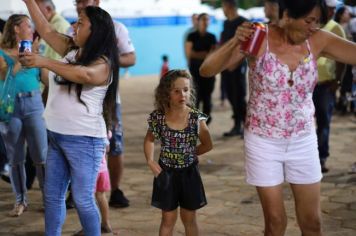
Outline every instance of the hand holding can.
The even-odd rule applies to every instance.
[[[255,30],[252,36],[246,40],[242,42],[241,41],[240,50],[243,54],[250,56],[255,57],[258,55],[259,50],[266,35],[266,28],[264,24],[255,22],[255,23],[252,24],[253,29]]]

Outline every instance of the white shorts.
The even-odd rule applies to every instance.
[[[318,152],[317,137],[315,131],[300,137],[285,139],[275,139],[262,137],[245,130],[244,139],[245,145],[245,160],[246,182],[252,185],[263,187],[276,186],[286,181],[293,184],[312,184],[320,181],[322,177],[321,169]]]

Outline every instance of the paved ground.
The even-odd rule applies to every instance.
[[[201,165],[201,171],[208,199],[208,205],[198,212],[198,220],[201,230],[201,235],[213,236],[224,235],[228,236],[237,235],[263,235],[263,218],[261,209],[255,189],[244,182],[243,157],[243,140],[237,138],[223,139],[222,133],[228,130],[232,124],[230,111],[228,107],[221,107],[215,93],[213,120],[210,128],[214,143],[214,150],[205,155]],[[158,235],[158,227],[160,220],[160,211],[149,206],[152,187],[152,175],[145,163],[142,145],[143,139],[146,129],[146,117],[152,109],[152,92],[157,82],[157,77],[144,77],[121,81],[121,86],[123,105],[123,114],[126,142],[126,166],[122,188],[130,200],[131,206],[125,209],[111,209],[111,219],[113,228],[119,232],[121,236],[149,236]],[[351,165],[356,159],[356,122],[350,117],[341,117],[335,116],[332,124],[331,141],[331,155],[328,163],[331,170],[324,178],[322,184],[322,208],[323,228],[326,236],[356,236],[356,174],[350,173]],[[0,180],[0,235],[27,235],[32,236],[43,235],[43,214],[41,210],[41,200],[38,188],[29,191],[30,206],[28,211],[18,218],[11,218],[6,215],[12,208],[13,196],[9,185]],[[288,226],[286,236],[300,235],[294,215],[293,198],[287,184],[285,190],[285,200],[288,216]],[[63,235],[70,235],[80,227],[75,210],[69,210],[63,231]],[[175,235],[184,235],[182,224],[178,222],[175,231]]]

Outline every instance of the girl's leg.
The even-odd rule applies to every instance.
[[[305,185],[291,184],[291,186],[295,200],[296,211],[298,222],[302,232],[302,236],[315,236],[322,235],[321,228],[321,220],[320,197],[320,182],[313,184],[303,184]]]
[[[284,205],[283,198],[282,185],[278,185],[271,187],[257,187],[257,191],[259,195],[260,201],[262,205],[264,215],[265,225],[265,231],[264,236],[284,236],[287,224],[287,218]]]
[[[173,235],[173,231],[177,218],[177,209],[176,209],[172,211],[163,211],[162,209],[162,218],[159,232],[159,236],[171,236]]]
[[[185,235],[188,236],[195,236],[199,235],[199,231],[196,218],[196,211],[194,210],[189,210],[182,208],[180,210],[180,216],[182,221],[185,228]]]
[[[95,195],[99,208],[101,215],[101,228],[108,232],[104,232],[102,233],[107,233],[112,232],[111,225],[109,219],[109,207],[105,192],[96,192]]]
[[[45,171],[46,179],[44,187],[45,203],[45,232],[46,236],[61,236],[61,229],[65,219],[66,214],[65,199],[65,195],[68,185],[70,176],[68,163],[58,145],[56,140],[49,131],[49,145],[46,163],[46,167]]]

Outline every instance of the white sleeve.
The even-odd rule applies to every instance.
[[[204,117],[202,116],[198,118],[198,125],[197,123],[198,129],[197,131],[199,136],[200,133],[200,123],[201,121],[205,121],[206,123],[207,117]]]
[[[135,51],[134,47],[129,36],[129,33],[126,27],[122,23],[116,22],[114,21],[115,30],[117,39],[118,41],[118,45],[119,53],[121,54],[130,53]]]

